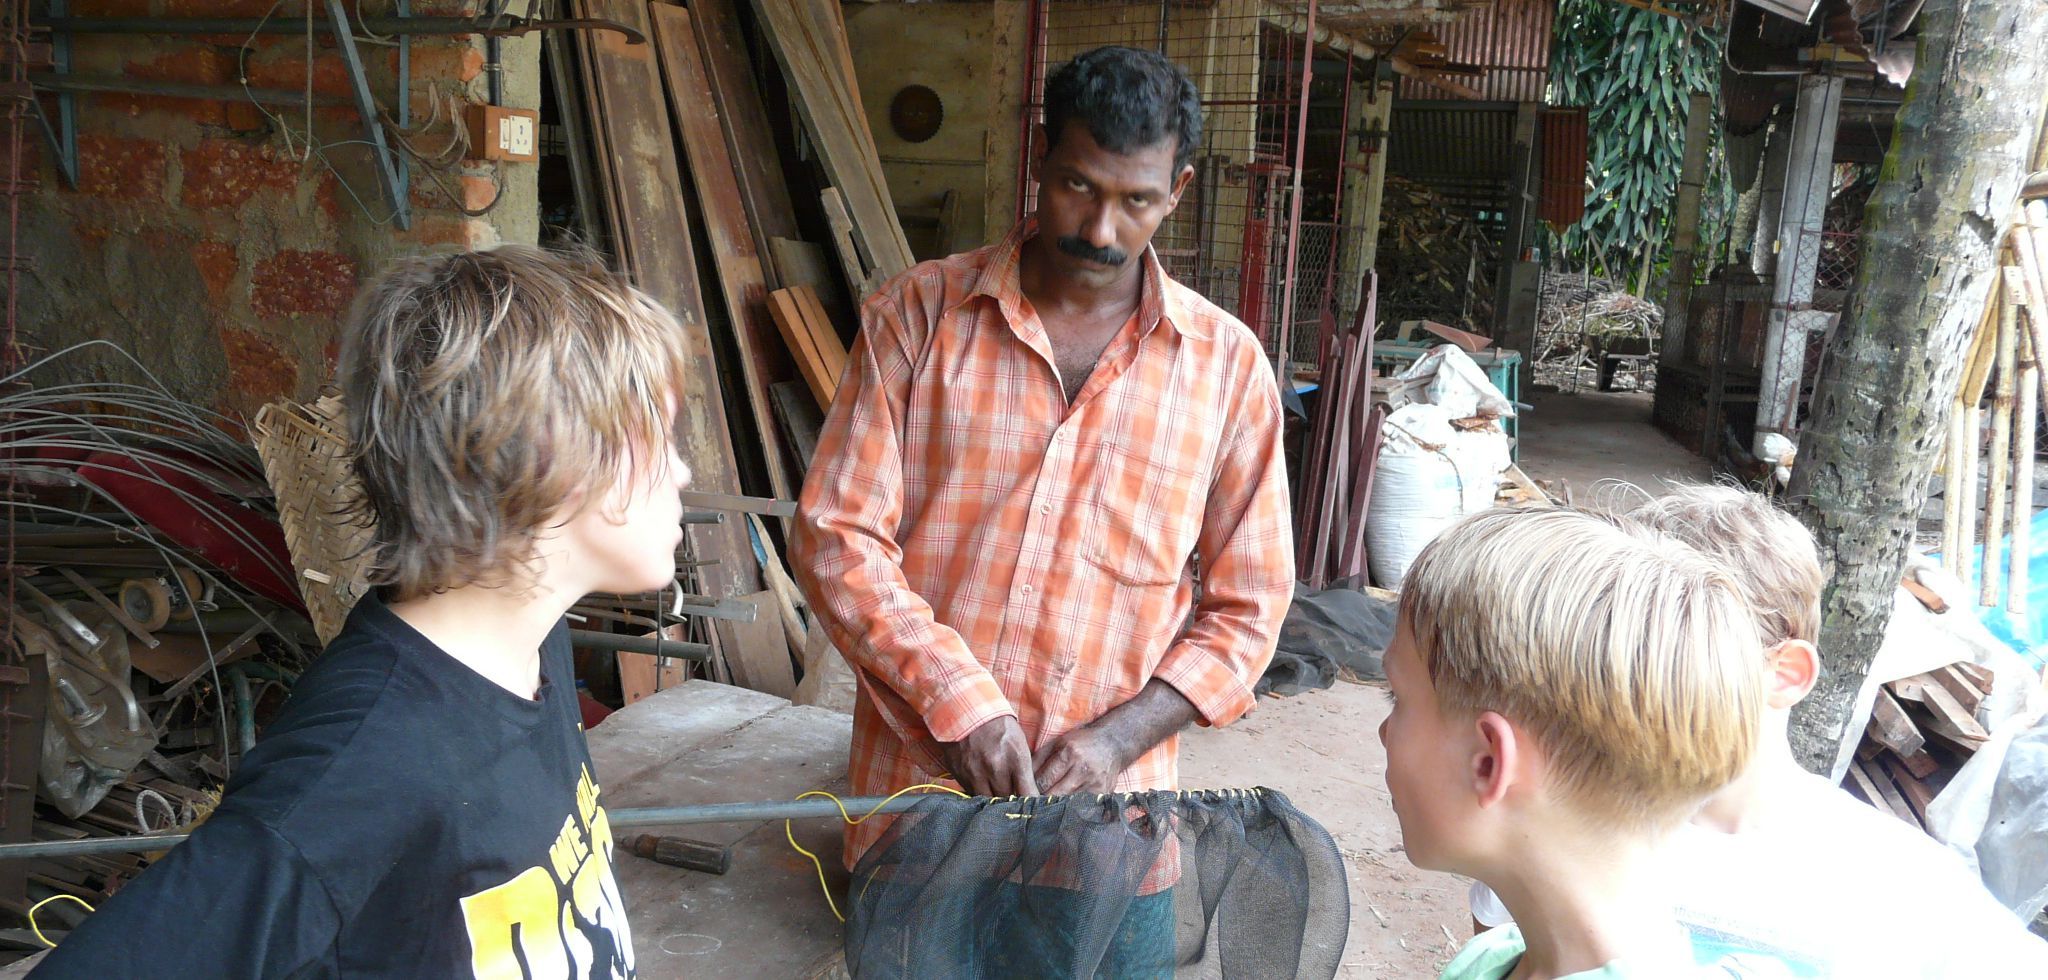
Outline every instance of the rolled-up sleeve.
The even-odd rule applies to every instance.
[[[1016,713],[993,677],[954,629],[936,621],[931,605],[911,589],[902,570],[903,553],[897,538],[903,514],[904,470],[901,427],[913,379],[912,340],[923,333],[922,308],[886,292],[873,297],[862,309],[862,327],[827,419],[802,492],[791,547],[794,576],[828,635],[870,686],[881,714],[906,745],[957,741],[985,722]],[[905,281],[901,291],[914,291],[914,282]]]
[[[1175,688],[1194,705],[1203,724],[1221,726],[1236,720],[1254,705],[1254,686],[1273,656],[1282,620],[1292,598],[1295,575],[1289,497],[1282,440],[1282,417],[1277,388],[1269,372],[1255,369],[1241,388],[1228,431],[1233,433],[1222,454],[1197,541],[1202,591],[1189,626],[1169,648],[1152,675]]]

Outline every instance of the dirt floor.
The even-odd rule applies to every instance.
[[[1200,729],[1182,738],[1181,784],[1188,788],[1270,787],[1281,791],[1332,833],[1345,857],[1351,885],[1351,930],[1340,978],[1434,978],[1470,932],[1466,878],[1415,869],[1407,860],[1384,782],[1385,757],[1376,730],[1389,709],[1380,686],[1340,682],[1335,687],[1290,698],[1263,698],[1253,713],[1226,729]]]
[[[1570,394],[1538,389],[1527,399],[1534,407],[1520,418],[1520,467],[1538,481],[1563,480],[1579,503],[1600,493],[1602,480],[1623,480],[1654,492],[1659,483],[1669,480],[1705,481],[1712,476],[1707,460],[1693,454],[1651,424],[1652,395],[1641,393],[1604,393],[1589,391]]]

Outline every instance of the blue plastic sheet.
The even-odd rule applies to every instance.
[[[2048,661],[2048,511],[2035,513],[2030,524],[2026,613],[2021,617],[2015,617],[2003,607],[1978,607],[1975,612],[1989,631],[2016,651],[2038,670]],[[1978,545],[1971,550],[1971,569],[1982,569],[1982,546]],[[2002,566],[1999,572],[2000,589],[2004,589],[2005,571]]]

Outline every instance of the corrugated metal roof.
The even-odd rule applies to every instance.
[[[1457,76],[1455,80],[1478,91],[1483,101],[1540,102],[1544,99],[1556,6],[1555,0],[1498,0],[1493,5],[1462,14],[1450,22],[1427,28],[1447,49],[1447,59],[1452,65],[1478,67],[1482,73],[1476,77]],[[1425,100],[1458,100],[1457,96],[1414,78],[1403,78],[1396,92],[1399,98]]]

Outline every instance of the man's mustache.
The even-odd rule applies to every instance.
[[[1107,266],[1119,267],[1128,261],[1129,256],[1122,250],[1112,247],[1097,247],[1076,236],[1059,236],[1055,243],[1058,249],[1069,256]]]

